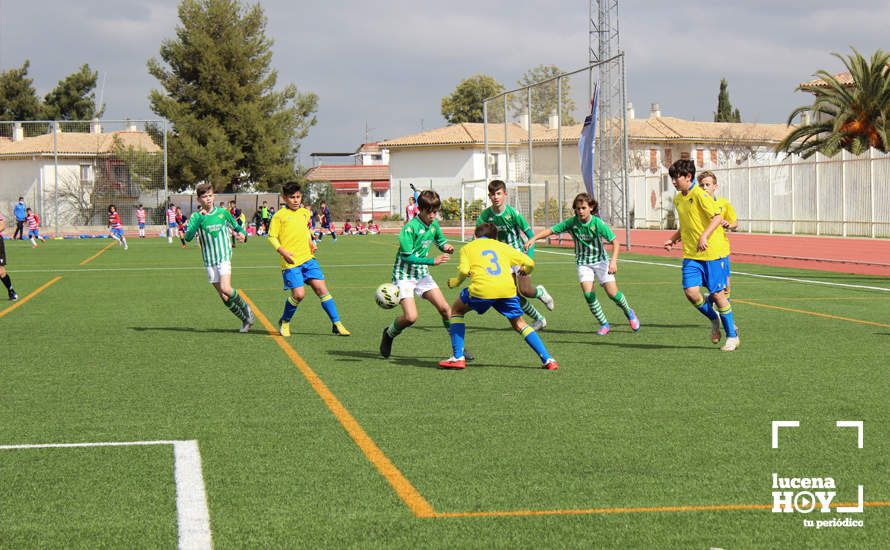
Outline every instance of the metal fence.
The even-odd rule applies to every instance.
[[[595,162],[594,195],[600,204],[600,216],[613,226],[627,226],[626,189],[627,126],[625,105],[623,53],[610,59],[487,99],[484,104],[485,175],[487,180],[502,179],[516,192],[510,198],[512,206],[537,225],[549,225],[572,215],[571,205],[575,194],[585,191],[579,160],[578,143],[584,120],[590,111],[590,102],[595,82],[603,80],[602,74],[621,75],[618,79],[608,78],[612,85],[600,87],[599,102],[622,106],[609,118],[600,118],[596,130],[597,137]]]
[[[136,224],[136,207],[142,203],[148,214],[148,224],[162,224],[167,194],[166,161],[166,120],[130,121],[94,120],[89,121],[48,121],[0,122],[0,208],[8,217],[19,197],[40,217],[42,227],[57,234],[75,226],[106,225],[108,205],[115,205],[124,224]]]
[[[806,159],[795,156],[772,156],[733,167],[712,169],[718,180],[718,192],[732,203],[739,219],[739,230],[749,232],[871,237],[890,237],[890,154],[870,149],[866,154],[855,156],[845,151],[831,158],[818,154]],[[636,228],[676,228],[676,216],[673,206],[674,189],[665,170],[657,172],[633,172],[629,174],[633,224]]]

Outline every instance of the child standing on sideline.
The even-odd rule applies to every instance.
[[[214,287],[227,308],[243,322],[239,332],[247,333],[255,321],[254,314],[231,284],[231,265],[232,251],[229,238],[230,231],[236,231],[240,241],[244,242],[246,235],[244,229],[237,225],[228,210],[214,206],[214,192],[211,184],[201,183],[195,188],[200,209],[190,216],[184,239],[190,242],[198,234],[203,261],[207,271],[209,281]]]
[[[176,220],[176,211],[174,206],[171,202],[166,211],[165,215],[167,227],[167,236],[168,244],[172,244],[173,235],[174,237],[178,232]]]
[[[440,315],[444,326],[448,329],[451,310],[441,291],[429,272],[429,266],[447,262],[455,248],[447,242],[436,220],[436,215],[441,205],[441,200],[435,191],[427,190],[420,193],[418,200],[419,214],[402,227],[399,237],[399,246],[393,268],[392,281],[399,289],[399,297],[402,313],[389,325],[383,329],[379,350],[384,359],[390,357],[393,340],[407,328],[413,325],[418,319],[418,312],[415,300],[416,295],[428,301],[434,306]],[[431,258],[427,257],[429,250],[434,243],[444,254]]]
[[[476,221],[477,225],[486,222],[493,223],[498,229],[498,240],[523,252],[523,242],[533,236],[533,231],[520,213],[507,204],[507,191],[505,182],[498,180],[492,180],[488,186],[489,197],[493,205],[483,210]],[[534,286],[529,275],[518,275],[518,266],[514,266],[513,270],[519,298],[520,304],[524,312],[532,318],[531,326],[537,331],[543,330],[547,323],[546,319],[526,298],[538,298],[550,310],[554,310],[554,300],[542,285]],[[534,248],[529,247],[526,251],[530,257],[534,258]]]
[[[640,323],[634,311],[629,305],[624,295],[618,288],[615,276],[620,245],[614,234],[607,224],[592,214],[598,207],[597,202],[587,193],[580,193],[574,198],[573,207],[575,215],[552,227],[538,232],[524,245],[527,249],[537,241],[555,234],[569,232],[574,242],[577,272],[582,292],[592,313],[600,324],[597,335],[604,336],[610,332],[610,327],[605,314],[594,293],[594,283],[598,281],[609,297],[625,314],[633,331],[640,330]],[[603,245],[603,239],[612,246],[611,260]]]
[[[302,206],[302,195],[300,185],[294,181],[283,184],[282,192],[285,208],[281,208],[272,218],[268,236],[268,241],[281,257],[280,262],[285,290],[290,290],[290,295],[285,302],[283,312],[279,321],[279,334],[286,337],[291,335],[290,322],[305,294],[304,284],[308,284],[320,299],[322,307],[332,323],[332,333],[346,337],[351,334],[342,323],[334,300],[327,288],[324,275],[313,255],[316,249],[310,235],[309,225],[310,211]]]
[[[138,234],[139,238],[145,238],[146,212],[141,203],[137,208],[136,213],[138,229]]]
[[[124,250],[129,249],[124,235],[124,228],[121,221],[120,216],[116,209],[116,205],[109,205],[108,210],[108,225],[112,238],[114,238],[119,246],[123,246]]]
[[[187,221],[180,207],[175,207],[175,219],[177,226],[177,233],[179,237],[181,244],[182,249],[187,247],[185,240],[185,229]]]
[[[6,257],[5,245],[2,233],[6,227],[6,222],[1,212],[0,214],[0,281],[2,281],[7,290],[9,300],[14,301],[18,300],[18,296],[13,287],[9,276],[6,269],[7,262]]]
[[[451,307],[450,325],[449,330],[451,337],[453,354],[449,359],[439,362],[440,367],[448,369],[464,369],[466,365],[464,345],[465,329],[464,315],[472,310],[482,315],[491,307],[508,319],[514,330],[519,333],[540,358],[542,363],[541,368],[548,370],[556,370],[559,364],[549,353],[537,333],[524,321],[511,268],[517,265],[520,273],[530,273],[534,266],[534,261],[527,255],[504,243],[497,241],[498,230],[494,224],[486,222],[475,227],[475,240],[463,246],[460,251],[460,262],[457,276],[448,280],[448,288],[456,288],[466,277],[471,280],[468,288],[464,288]]]
[[[676,242],[683,241],[682,283],[686,299],[711,321],[711,343],[719,343],[721,322],[727,335],[722,351],[734,351],[739,347],[740,341],[735,324],[731,304],[725,295],[728,272],[726,261],[729,253],[722,226],[723,218],[715,201],[695,182],[695,165],[690,159],[682,159],[673,163],[669,169],[669,175],[678,193],[674,196],[674,205],[677,211],[680,227],[663,246],[669,251]],[[700,287],[708,288],[713,299],[707,301],[702,295]]]

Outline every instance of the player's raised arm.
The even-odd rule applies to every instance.
[[[184,237],[186,241],[191,242],[194,238],[200,226],[201,219],[203,218],[203,214],[199,211],[197,211],[192,213],[188,220],[186,231]]]

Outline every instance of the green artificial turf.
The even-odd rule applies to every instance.
[[[561,365],[555,372],[541,370],[538,358],[497,312],[467,315],[467,345],[478,357],[466,371],[439,371],[435,363],[451,354],[449,339],[432,305],[419,303],[420,321],[397,338],[389,361],[377,355],[380,332],[398,312],[374,305],[374,288],[389,279],[396,245],[393,235],[322,240],[317,257],[351,338],[332,336],[329,321],[311,291],[298,309],[287,341],[435,513],[549,511],[554,514],[418,518],[360,449],[297,367],[259,323],[246,335],[207,283],[197,248],[182,249],[161,239],[131,239],[128,252],[114,246],[83,266],[108,240],[54,240],[38,248],[7,241],[8,268],[21,299],[56,277],[60,279],[0,318],[0,445],[196,439],[200,448],[214,547],[497,548],[880,548],[890,539],[890,506],[868,506],[862,514],[773,514],[770,509],[677,511],[657,510],[675,506],[772,505],[772,473],[785,477],[832,477],[838,485],[836,503],[852,502],[861,483],[867,503],[890,502],[887,352],[890,341],[890,292],[743,275],[749,273],[890,289],[888,281],[866,276],[734,264],[733,305],[743,344],[737,352],[725,354],[709,342],[709,323],[684,300],[677,259],[624,253],[617,281],[644,326],[632,333],[618,308],[597,291],[614,332],[602,338],[580,292],[570,250],[539,249],[534,277],[557,301],[548,323],[540,336]],[[0,547],[172,547],[178,536],[172,450],[169,446],[0,450]],[[285,299],[275,252],[259,237],[235,249],[233,283],[275,324]],[[862,528],[806,528],[803,520],[862,519]],[[800,428],[781,430],[780,449],[771,449],[772,420],[799,420]],[[864,420],[864,448],[857,449],[855,429],[835,427],[836,420]],[[456,270],[454,260],[431,271],[441,285]],[[443,289],[450,302],[458,291]]]

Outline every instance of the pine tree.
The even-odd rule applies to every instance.
[[[452,93],[441,100],[441,112],[446,121],[453,124],[467,122],[483,122],[483,100],[500,94],[504,91],[504,87],[497,80],[490,76],[482,74],[477,74],[461,81]],[[503,122],[503,102],[499,100],[488,103],[488,122]]]
[[[741,121],[740,111],[737,109],[733,109],[729,97],[728,88],[728,84],[725,78],[722,78],[720,84],[718,98],[717,111],[714,116],[714,122],[733,122],[737,123]]]
[[[178,9],[180,24],[176,30],[176,39],[163,40],[160,51],[161,62],[155,59],[148,61],[149,72],[163,85],[164,91],[151,90],[150,101],[153,112],[171,121],[174,128],[168,137],[168,166],[175,186],[208,181],[219,191],[233,191],[251,183],[256,189],[269,189],[281,182],[295,177],[294,161],[301,141],[316,122],[317,96],[312,93],[300,93],[293,83],[276,92],[277,72],[271,68],[272,42],[265,34],[267,20],[259,3],[246,7],[238,0],[182,0]]]
[[[8,70],[0,73],[0,120],[8,121],[37,120],[41,118],[42,112],[42,105],[33,85],[33,79],[27,77],[30,63],[27,59],[20,68]]]
[[[52,120],[87,120],[101,116],[105,106],[100,106],[97,111],[95,94],[98,72],[90,70],[89,64],[84,64],[78,72],[73,73],[60,81],[54,89],[44,97],[44,112],[47,119]]]

